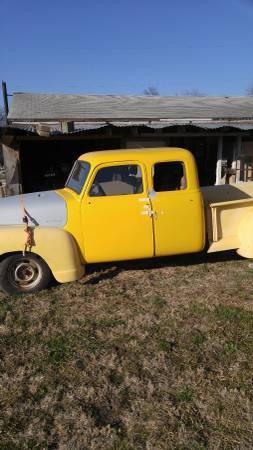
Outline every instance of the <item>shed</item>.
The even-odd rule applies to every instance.
[[[14,93],[8,117],[8,125],[3,129],[2,136],[3,149],[9,195],[17,193],[21,190],[29,192],[62,187],[73,162],[79,155],[89,151],[105,149],[154,147],[170,146],[187,148],[194,154],[198,166],[201,185],[207,185],[253,179],[253,96],[227,97],[193,96],[138,96],[104,95],[39,94],[27,93]]]

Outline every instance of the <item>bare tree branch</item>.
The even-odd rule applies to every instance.
[[[160,95],[159,92],[155,86],[150,86],[146,88],[143,92],[144,95],[151,96],[158,96]]]
[[[249,96],[253,95],[253,82],[250,87],[249,85],[249,88],[247,90],[247,95],[251,95]]]
[[[189,96],[205,96],[206,94],[202,92],[197,89],[193,88],[193,89],[183,91],[180,93],[176,93],[176,95]]]

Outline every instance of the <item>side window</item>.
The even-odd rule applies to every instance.
[[[184,163],[179,161],[174,161],[172,162],[160,162],[155,164],[154,167],[153,180],[154,190],[157,192],[170,191],[186,189],[187,185],[186,175]]]
[[[108,196],[125,195],[143,193],[143,187],[142,174],[140,166],[136,165],[119,165],[117,166],[113,166],[101,168],[97,173],[90,189],[89,196]]]

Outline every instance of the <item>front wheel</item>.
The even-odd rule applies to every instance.
[[[52,279],[52,275],[50,270],[46,263],[38,256],[30,253],[28,253],[24,256],[21,254],[16,254],[6,257],[0,264],[0,287],[6,294],[12,294],[33,293],[38,291],[47,287]]]

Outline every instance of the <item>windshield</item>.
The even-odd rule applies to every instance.
[[[90,167],[89,163],[83,161],[77,160],[74,165],[71,172],[69,177],[66,183],[66,187],[67,187],[73,190],[78,194],[80,194],[88,175]]]

